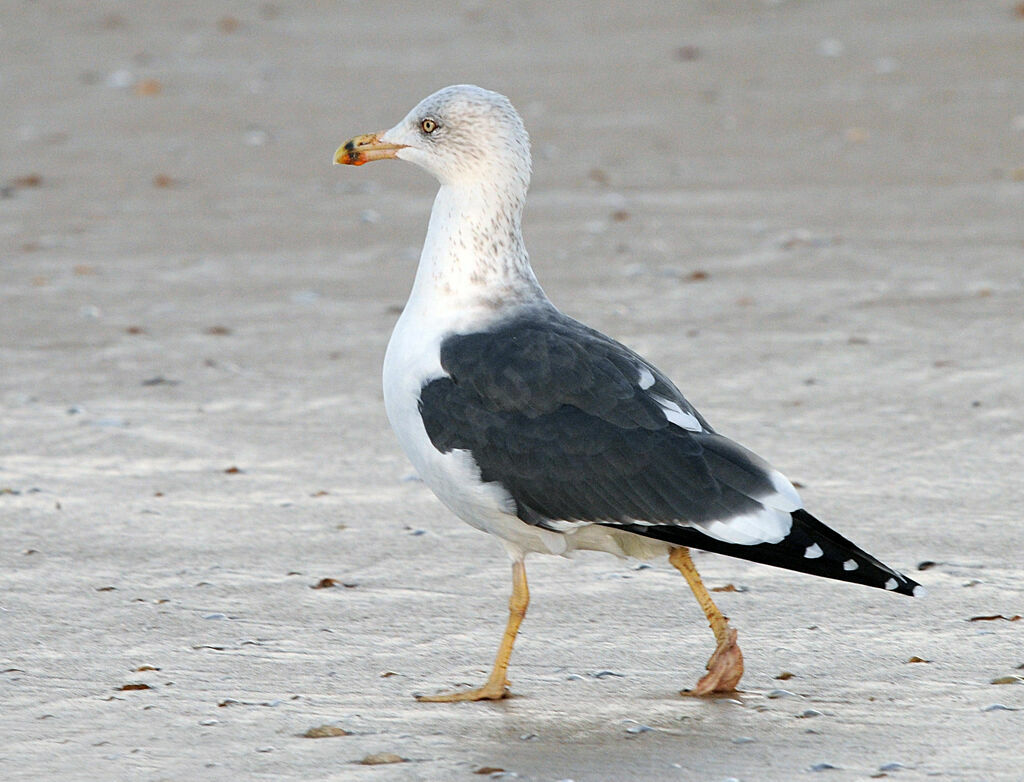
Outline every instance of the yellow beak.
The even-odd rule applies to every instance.
[[[398,151],[407,145],[385,143],[380,140],[381,132],[357,136],[349,140],[337,149],[334,156],[334,164],[358,165],[377,160],[395,158]]]

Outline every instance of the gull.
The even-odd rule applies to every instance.
[[[507,672],[514,641],[530,601],[524,561],[530,552],[568,556],[577,550],[595,550],[629,558],[665,557],[685,577],[713,631],[717,645],[699,682],[685,694],[704,696],[735,691],[744,671],[736,633],[706,590],[688,552],[693,548],[910,595],[922,594],[920,585],[871,556],[809,513],[791,482],[760,457],[715,431],[665,374],[631,349],[560,312],[545,294],[532,271],[520,223],[531,174],[530,140],[521,119],[506,96],[472,85],[454,85],[426,97],[390,130],[353,137],[336,150],[334,162],[357,166],[384,159],[406,160],[426,170],[440,182],[410,296],[388,344],[383,367],[384,405],[398,441],[424,482],[458,518],[501,540],[512,561],[512,591],[506,628],[489,678],[480,688],[418,697],[433,702],[496,700],[509,695]]]

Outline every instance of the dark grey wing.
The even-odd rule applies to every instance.
[[[675,544],[695,547],[802,572],[912,594],[919,585],[875,559],[807,513],[790,483],[756,455],[716,433],[665,376],[626,347],[554,311],[540,310],[505,321],[487,331],[448,337],[441,345],[441,365],[447,375],[429,381],[422,387],[419,408],[428,437],[439,452],[469,451],[479,468],[482,480],[500,484],[514,500],[518,517],[527,523],[558,530],[567,522],[594,522]]]
[[[677,524],[708,524],[756,514],[763,509],[763,498],[778,494],[770,469],[752,454],[714,432],[668,380],[626,347],[561,315],[525,316],[507,321],[488,331],[449,337],[441,345],[441,365],[448,375],[427,383],[421,391],[420,409],[428,436],[439,451],[469,450],[486,481],[500,483],[515,500],[519,517],[532,524],[549,520]]]

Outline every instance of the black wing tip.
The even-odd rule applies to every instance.
[[[922,597],[927,595],[927,590],[923,586],[916,582],[897,572],[898,578],[891,578],[887,580],[885,584],[881,585],[883,589],[912,597]]]
[[[792,540],[799,545],[807,538],[824,548],[826,553],[825,563],[842,563],[842,573],[820,573],[826,577],[830,577],[915,597],[923,596],[927,592],[921,585],[877,559],[803,509],[792,512],[794,524],[790,534],[782,543]]]
[[[671,525],[645,525],[611,524],[639,535],[663,540],[669,543],[691,547],[823,578],[848,582],[914,597],[923,597],[927,592],[921,585],[867,553],[802,509],[792,513],[793,525],[789,534],[777,543],[765,543],[748,545],[725,542],[705,535],[696,528]]]
[[[904,576],[905,582],[897,590],[900,594],[904,594],[913,597],[924,597],[928,595],[928,590],[920,584]]]

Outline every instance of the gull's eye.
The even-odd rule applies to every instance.
[[[426,118],[421,121],[420,126],[422,131],[427,134],[431,134],[437,129],[438,125],[436,121],[430,118]]]

